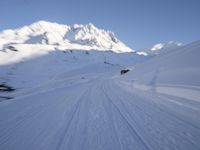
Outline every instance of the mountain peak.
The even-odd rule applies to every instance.
[[[95,25],[92,23],[88,23],[86,26],[91,29],[97,29]]]
[[[32,25],[36,24],[34,25],[38,24],[36,25],[43,25],[41,26],[45,25],[54,24],[53,22],[49,22],[44,20],[39,20],[39,21],[32,23]]]
[[[163,49],[167,49],[171,48],[169,49],[174,48],[184,45],[183,44],[179,42],[170,41],[166,43],[159,43],[154,45],[151,49],[151,51],[155,51]]]
[[[136,53],[143,55],[154,55],[163,54],[169,52],[182,46],[183,46],[183,44],[179,42],[171,41],[163,43],[158,43],[154,45],[150,48],[139,51]]]
[[[133,51],[132,49],[127,46],[117,38],[113,32],[97,28],[94,24],[90,23],[85,25],[81,24],[75,24],[70,26],[68,25],[59,24],[54,22],[50,22],[41,20],[33,23],[31,25],[25,26],[21,28],[13,30],[5,31],[1,33],[0,34],[0,46],[3,47],[3,45],[7,45],[11,43],[22,44],[38,44],[55,45],[64,47],[68,49],[72,47],[75,49],[79,49],[88,50],[92,49],[99,50],[104,50],[102,51],[110,50],[116,52],[129,52]],[[1,38],[5,38],[2,40]]]

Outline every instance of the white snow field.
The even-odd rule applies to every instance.
[[[25,43],[24,36],[13,37],[13,30],[9,30],[10,37],[16,42],[10,42],[7,36],[0,36],[2,49],[0,52],[0,150],[200,150],[200,144],[200,45],[200,41],[176,48],[156,57],[139,55],[128,47],[121,43],[124,47],[115,49],[103,48],[97,44],[91,45],[91,39],[86,43],[76,40],[64,45],[48,43]],[[62,27],[59,32],[62,36],[61,41],[67,37],[73,38],[71,29],[67,34]],[[12,87],[15,91],[2,91],[2,84]],[[122,69],[129,69],[130,71],[123,75],[119,74]],[[102,41],[103,36],[95,33],[97,40]],[[74,28],[84,28],[84,25],[75,25]],[[55,31],[61,26],[55,23]],[[43,33],[32,32],[41,36]],[[67,26],[61,25],[68,30]],[[91,31],[86,31],[88,35]],[[95,29],[94,25],[89,24]],[[52,32],[54,28],[51,25]]]

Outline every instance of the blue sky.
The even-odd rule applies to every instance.
[[[65,24],[71,24],[80,23],[85,24],[90,22],[96,25],[97,27],[107,29],[113,31],[117,36],[117,37],[133,49],[141,49],[149,47],[159,42],[172,41],[170,40],[187,43],[200,39],[200,0],[0,0],[0,30],[19,27],[40,20],[52,21]]]

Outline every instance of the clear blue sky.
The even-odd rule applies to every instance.
[[[107,29],[113,31],[117,36],[120,39],[129,46],[135,49],[140,49],[148,47],[159,42],[163,42],[172,40],[187,43],[200,39],[200,0],[0,0],[0,30],[19,27],[39,20],[54,21],[60,23],[68,24],[81,23],[85,24],[90,22],[96,25],[97,27]]]

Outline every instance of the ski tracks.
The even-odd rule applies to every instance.
[[[1,113],[7,113],[7,117],[1,114],[0,131],[0,149],[9,150],[28,150],[42,150],[46,149],[51,150],[63,150],[67,149],[74,150],[131,150],[135,149],[144,150],[187,150],[189,149],[196,150],[200,149],[199,143],[200,139],[199,134],[199,128],[191,122],[186,121],[173,111],[176,107],[172,107],[165,101],[160,102],[162,97],[155,95],[143,95],[123,89],[111,79],[100,78],[88,83],[84,83],[72,89],[66,88],[53,91],[49,94],[41,93],[22,99],[14,101],[1,109]]]
[[[112,81],[110,81],[106,89],[110,95],[111,99],[116,100],[114,101],[121,110],[130,114],[131,120],[135,120],[134,125],[137,129],[148,142],[152,145],[153,149],[182,149],[180,150],[187,149],[192,149],[199,150],[199,142],[200,138],[199,133],[199,129],[182,119],[177,114],[173,114],[173,111],[164,107],[157,102],[159,101],[158,96],[154,95],[152,96],[147,94],[138,96],[133,90],[131,94],[130,91],[125,91],[120,87],[119,87]],[[115,93],[115,97],[114,94],[112,94]]]

